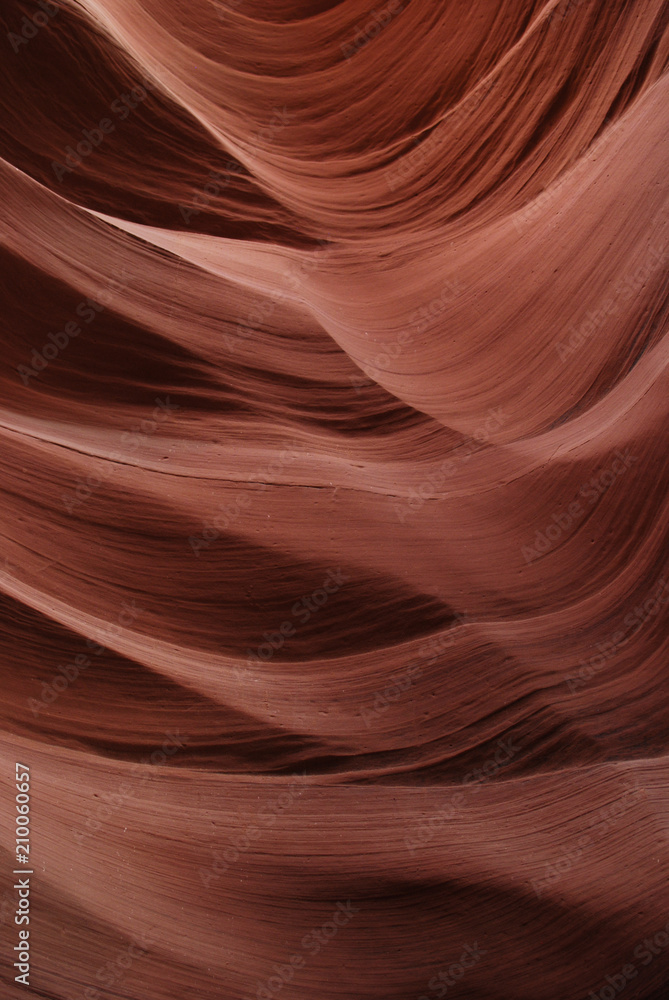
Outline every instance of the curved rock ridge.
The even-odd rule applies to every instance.
[[[120,0],[6,0],[0,13],[0,256],[3,296],[0,372],[0,601],[2,853],[0,977],[9,1000],[574,1000],[665,1000],[669,986],[669,603],[668,520],[669,4],[658,0]],[[30,856],[16,848],[15,816],[22,783],[30,786]],[[16,886],[30,871],[30,923],[20,924]]]

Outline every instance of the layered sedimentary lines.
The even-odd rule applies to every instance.
[[[0,253],[3,277],[0,431],[3,860],[1,973],[7,998],[171,1000],[408,1000],[457,996],[474,1000],[662,1000],[669,980],[667,421],[669,9],[661,0],[336,2],[319,0],[6,0],[1,13]],[[14,980],[15,761],[30,768],[30,985]]]

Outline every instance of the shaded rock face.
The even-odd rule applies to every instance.
[[[0,899],[2,996],[81,1000],[451,1000],[664,1000],[669,979],[667,427],[669,16],[662,0],[378,2],[318,0],[5,0],[0,16],[0,258],[3,300],[0,363],[0,734],[4,872]]]

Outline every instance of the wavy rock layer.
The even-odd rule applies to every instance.
[[[667,511],[669,6],[660,0],[391,1],[373,9],[361,0],[6,0],[2,10],[0,228],[3,287],[0,424],[2,756],[3,995],[73,1000],[350,1000],[560,1000],[663,999],[669,978],[668,621]],[[17,756],[31,769],[31,986],[14,984],[14,766]]]

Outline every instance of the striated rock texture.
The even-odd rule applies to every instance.
[[[665,1000],[669,986],[668,523],[669,4],[649,0],[306,0],[5,0],[0,13],[0,245],[2,284],[0,377],[2,889],[0,969],[6,1000],[452,1000]],[[30,767],[31,983],[15,983],[15,762]]]

